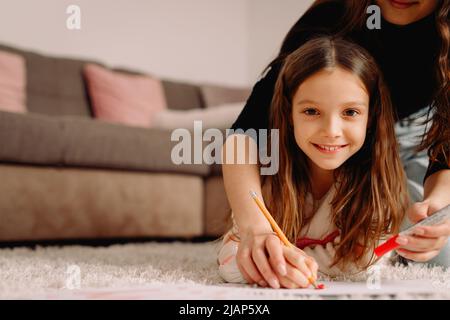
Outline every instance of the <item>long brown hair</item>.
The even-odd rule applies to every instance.
[[[416,149],[417,153],[427,148],[431,161],[440,161],[450,167],[450,89],[449,91],[450,79],[449,63],[450,55],[450,0],[441,0],[435,12],[435,20],[440,42],[440,48],[437,56],[435,68],[435,76],[438,84],[433,95],[433,99],[428,114],[432,113],[434,115],[426,119],[425,123],[432,122],[427,131],[423,134],[421,143]],[[316,0],[307,11],[305,15],[320,5],[327,3],[339,3],[344,9],[342,16],[336,28],[335,36],[343,37],[353,31],[361,30],[366,27],[367,12],[367,8],[375,2],[372,0]],[[281,62],[290,53],[283,46],[278,56],[269,65],[265,70]],[[299,32],[292,29],[287,35],[284,42],[292,36],[291,32]]]
[[[292,118],[292,99],[299,86],[309,77],[323,69],[342,68],[358,77],[363,82],[370,97],[369,116],[365,142],[361,149],[334,171],[334,177],[339,186],[331,203],[333,221],[341,232],[341,241],[336,250],[335,264],[342,261],[343,265],[351,261],[366,267],[371,263],[362,263],[365,253],[372,253],[379,239],[389,234],[397,232],[409,202],[406,184],[406,177],[398,155],[398,150],[394,127],[394,116],[388,92],[376,63],[366,50],[355,44],[339,38],[321,37],[309,41],[286,57],[275,86],[270,115],[270,129],[279,129],[279,169],[276,175],[263,176],[263,195],[269,209],[291,242],[295,242],[301,230],[308,222],[305,216],[305,203],[307,192],[312,192],[307,157],[298,146],[294,137]]]

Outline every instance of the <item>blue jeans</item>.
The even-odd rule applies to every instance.
[[[426,150],[416,154],[414,150],[421,140],[421,135],[427,130],[426,125],[421,124],[427,117],[428,106],[427,107],[396,123],[395,130],[399,145],[400,157],[404,167],[408,180],[408,187],[412,202],[418,202],[423,200],[424,189],[423,188],[423,179],[427,170],[429,161]],[[428,264],[446,267],[450,267],[450,242],[447,242],[446,246],[442,249],[439,255],[427,262]],[[401,228],[403,230],[412,225],[406,216]],[[428,127],[432,124],[428,122]]]

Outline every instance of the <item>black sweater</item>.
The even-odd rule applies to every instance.
[[[367,49],[373,56],[379,65],[391,94],[396,120],[402,119],[431,104],[436,86],[435,66],[439,50],[439,38],[435,24],[435,14],[433,13],[426,17],[409,25],[403,26],[394,25],[382,19],[381,30],[365,28],[349,33],[346,37]],[[338,25],[345,9],[340,3],[331,2],[317,6],[301,17],[291,29],[284,40],[280,53],[289,53],[294,51],[309,39],[319,35],[334,35],[338,30]],[[269,121],[270,107],[276,81],[281,67],[281,63],[275,63],[261,79],[256,83],[248,100],[243,110],[233,125],[231,129],[268,129]],[[443,163],[430,161],[425,179],[430,175],[440,170],[450,168]]]

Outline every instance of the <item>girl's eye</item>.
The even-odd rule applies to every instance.
[[[358,111],[353,109],[349,109],[349,110],[344,111],[344,115],[347,116],[353,117],[357,115],[358,114],[360,113]]]
[[[309,108],[307,109],[306,109],[302,112],[305,113],[307,115],[311,115],[311,116],[319,114],[317,113],[319,112],[315,109]]]

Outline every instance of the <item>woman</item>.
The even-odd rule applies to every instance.
[[[400,146],[400,153],[409,181],[410,192],[415,202],[406,210],[407,217],[414,223],[450,204],[449,143],[450,139],[449,70],[449,49],[450,37],[449,16],[450,0],[378,0],[374,1],[381,9],[382,18],[381,29],[367,29],[366,24],[368,6],[375,4],[370,0],[317,0],[287,34],[277,58],[270,64],[264,77],[255,85],[244,109],[234,124],[232,129],[269,129],[269,111],[277,77],[285,57],[311,38],[321,34],[341,36],[353,41],[365,48],[374,56],[383,73],[391,95],[397,122],[396,131]],[[249,189],[261,194],[261,181],[256,164],[223,164],[223,172],[226,191],[236,223],[241,231],[241,244],[236,256],[239,269],[248,283],[272,283],[284,274],[286,262],[283,257],[280,242],[271,232],[271,228],[258,211],[248,193]],[[396,253],[409,260],[450,266],[450,248],[445,246],[450,233],[450,224],[437,227],[428,227],[422,235],[405,237],[397,241],[403,246]],[[224,147],[233,145],[243,135],[233,135],[228,137]],[[414,141],[415,136],[425,134],[422,140]],[[256,142],[246,138],[253,147]],[[426,125],[422,120],[431,119]],[[248,149],[237,151],[248,153]],[[426,152],[428,148],[429,162]]]

